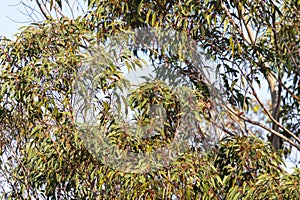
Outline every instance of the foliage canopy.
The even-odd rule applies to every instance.
[[[44,19],[21,28],[12,40],[1,38],[0,71],[0,128],[1,180],[0,193],[3,199],[31,199],[35,198],[56,199],[208,199],[300,199],[299,168],[289,174],[283,168],[283,157],[300,150],[299,128],[300,98],[299,48],[300,6],[299,1],[288,0],[282,1],[219,1],[169,1],[109,0],[97,1],[93,0],[77,1],[78,5],[84,11],[77,17],[67,17],[69,1],[53,0],[34,0]],[[180,32],[206,52],[217,64],[213,68],[221,75],[224,92],[222,105],[212,106],[219,110],[223,120],[218,124],[216,134],[205,128],[207,124],[213,123],[207,105],[210,98],[208,87],[193,64],[173,46],[179,47],[168,43],[160,49],[140,47],[133,48],[117,56],[128,70],[135,70],[142,65],[138,54],[142,52],[150,58],[159,77],[171,77],[180,74],[185,78],[185,85],[199,104],[193,107],[194,118],[188,126],[194,131],[181,135],[190,142],[186,149],[167,165],[156,169],[135,173],[112,168],[88,150],[94,149],[93,142],[85,143],[84,135],[75,124],[74,85],[82,68],[93,64],[87,61],[87,55],[96,58],[95,49],[117,34],[147,28],[158,30],[162,27]],[[151,123],[151,105],[161,105],[166,111],[167,120],[150,141],[129,136],[119,127],[124,121],[111,118],[113,91],[126,86],[122,69],[114,62],[100,63],[101,72],[92,79],[103,96],[98,98],[100,103],[99,126],[120,148],[135,152],[148,152],[170,143],[182,119],[181,109],[188,104],[179,103],[181,99],[174,95],[172,90],[161,82],[147,82],[131,93],[128,106],[135,110],[135,123]],[[270,92],[270,105],[264,104],[257,87],[266,82]],[[268,138],[269,143],[256,137]],[[179,59],[185,65],[177,65]],[[75,8],[70,7],[72,16]],[[164,70],[163,66],[168,66],[169,70]]]

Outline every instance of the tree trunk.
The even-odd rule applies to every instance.
[[[281,96],[279,86],[276,86],[276,81],[274,77],[270,75],[268,75],[267,78],[271,95],[272,111],[272,117],[277,121],[279,121],[280,113],[280,108]],[[280,148],[281,150],[281,139],[277,136],[273,134],[272,134],[270,138],[270,141],[277,152]],[[272,128],[273,130],[277,132],[279,131],[279,127],[273,121]]]

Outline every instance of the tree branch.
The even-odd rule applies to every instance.
[[[271,114],[265,107],[258,96],[254,89],[252,84],[248,82],[250,81],[249,80],[246,76],[246,79],[251,89],[254,96],[260,105],[274,124],[281,128],[291,136],[297,141],[300,143],[300,139],[290,131],[287,129],[272,116],[274,114],[273,112],[271,116]]]
[[[269,128],[266,126],[256,121],[254,121],[246,117],[242,116],[240,116],[240,118],[254,125],[256,125],[266,130],[280,138],[287,142],[298,149],[299,151],[300,149],[300,145],[298,145],[291,140],[286,137],[283,135],[274,130]]]
[[[266,76],[269,86],[271,94],[272,106],[272,116],[263,105],[257,95],[253,87],[249,81],[250,80],[247,80],[252,90],[255,95],[255,97],[266,112],[269,117],[273,123],[273,129],[274,131],[278,132],[278,127],[282,127],[281,128],[288,133],[298,141],[300,140],[292,133],[284,127],[279,123],[280,109],[281,93],[280,95],[281,90],[277,88],[276,87],[275,76],[267,72]],[[239,31],[242,37],[249,43],[248,44],[252,45],[254,50],[257,54],[259,58],[263,61],[264,64],[265,65],[261,67],[269,69],[271,68],[269,64],[265,62],[264,63],[265,59],[261,54],[261,53],[257,51],[256,46],[256,40],[254,36],[254,32],[250,26],[246,21],[244,14],[245,14],[245,10],[244,7],[241,7],[241,12],[237,13],[239,14],[239,18],[242,19],[248,35],[248,37],[244,36],[243,32]],[[275,149],[278,150],[280,147],[280,139],[275,136],[274,136],[271,141]]]
[[[300,98],[294,94],[294,93],[289,90],[287,86],[283,83],[282,82],[282,81],[275,76],[273,72],[268,72],[271,73],[278,83],[292,96],[295,100],[300,102]]]
[[[48,20],[51,18],[49,16],[51,15],[48,15],[46,10],[44,9],[39,1],[40,0],[36,0],[36,2],[44,17]]]

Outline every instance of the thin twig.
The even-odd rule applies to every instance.
[[[300,150],[300,146],[295,143],[294,142],[283,135],[279,133],[278,132],[273,130],[274,129],[269,128],[266,126],[256,121],[254,121],[246,117],[242,116],[240,116],[240,118],[254,125],[256,125],[262,128],[279,137],[295,147],[299,150]]]
[[[39,1],[40,0],[36,0],[36,2],[44,17],[48,20],[50,19],[49,15],[47,15],[47,13],[45,9],[44,9]]]
[[[62,16],[65,18],[67,18],[67,16],[63,14],[62,10],[55,5],[54,4],[54,9]]]

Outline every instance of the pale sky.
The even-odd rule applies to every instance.
[[[39,13],[38,8],[37,8],[35,13],[32,14],[32,9],[21,4],[21,0],[0,0],[0,34],[1,36],[5,36],[10,38],[17,32],[20,27],[27,25],[35,20],[40,19],[42,19],[42,17]],[[70,0],[69,2],[71,7],[74,12],[75,18],[81,12],[79,8],[77,3],[74,3],[77,1]],[[27,0],[23,0],[26,4],[32,6],[33,9],[37,7],[37,5],[33,2]],[[68,14],[71,16],[69,7],[65,4],[63,2],[63,9],[65,6],[64,12]]]
[[[25,11],[23,6],[19,4],[20,0],[0,0],[0,34],[1,36],[5,36],[11,38],[13,34],[17,32],[18,28],[27,24],[28,24],[29,20],[25,13],[23,14],[21,13]]]

